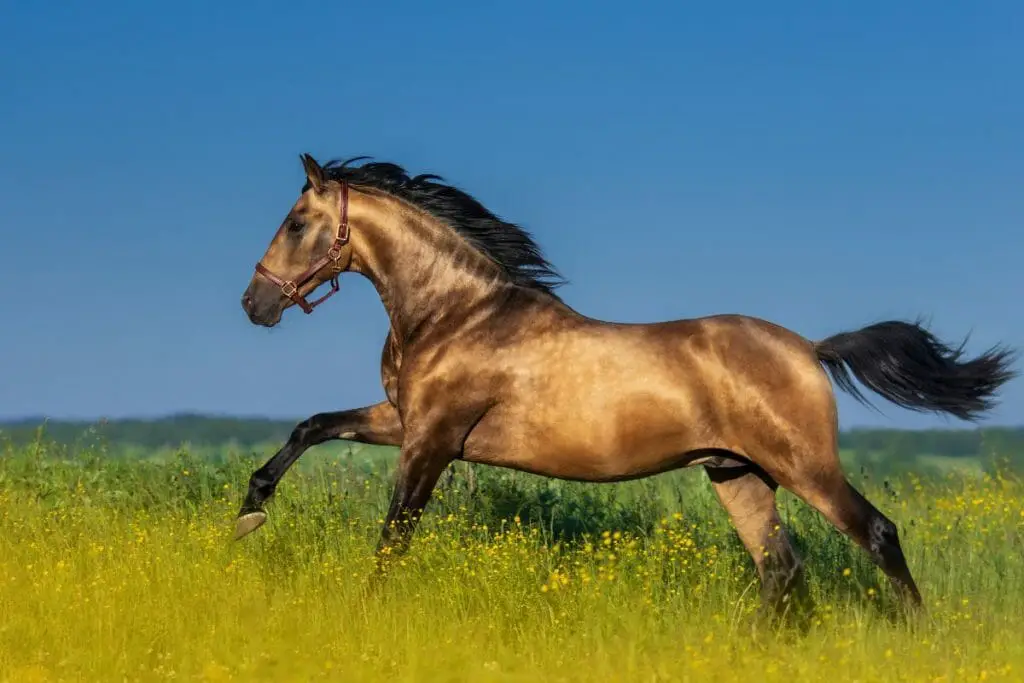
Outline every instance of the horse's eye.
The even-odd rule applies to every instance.
[[[297,233],[302,231],[305,226],[304,223],[298,221],[294,219],[291,219],[288,226],[288,231],[292,233]]]

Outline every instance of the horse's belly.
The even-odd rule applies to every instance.
[[[696,451],[720,446],[706,440],[698,419],[677,399],[625,392],[616,400],[588,399],[566,405],[548,404],[527,406],[525,402],[512,407],[497,408],[480,422],[467,439],[463,456],[465,460],[525,471],[544,476],[590,481],[612,481],[642,477],[690,464],[700,455]]]
[[[729,418],[738,411],[723,410],[731,403],[735,382],[722,380],[722,368],[717,356],[686,352],[682,336],[678,343],[651,338],[651,333],[638,329],[627,332],[575,333],[571,336],[544,338],[531,347],[512,349],[493,363],[503,381],[498,403],[472,431],[463,450],[465,460],[513,468],[548,476],[590,480],[614,480],[644,476],[692,463],[700,450],[728,448]]]

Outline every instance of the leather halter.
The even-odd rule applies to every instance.
[[[348,183],[341,182],[341,216],[335,241],[326,254],[293,280],[286,280],[277,276],[259,262],[255,266],[255,271],[280,288],[283,295],[295,302],[306,314],[312,313],[313,309],[339,290],[338,277],[342,271],[341,262],[342,248],[349,240],[350,235],[348,219]],[[332,264],[333,273],[330,279],[331,289],[320,298],[310,303],[299,293],[299,289],[311,279],[323,268]]]

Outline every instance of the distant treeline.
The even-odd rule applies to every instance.
[[[1024,427],[992,427],[980,429],[944,429],[910,430],[857,428],[840,433],[840,448],[863,454],[874,454],[896,458],[903,458],[919,455],[933,455],[958,458],[969,457],[987,457],[996,456],[1016,458],[1024,454]]]
[[[43,439],[69,445],[105,443],[111,446],[132,446],[151,449],[180,447],[184,444],[195,446],[216,446],[231,444],[244,448],[286,440],[295,424],[295,420],[179,414],[157,419],[122,419],[95,422],[75,421],[46,421],[42,418],[25,419],[14,422],[0,422],[0,441],[7,441],[17,447],[34,442],[42,427]],[[1024,453],[1024,426],[975,429],[947,429],[909,430],[860,428],[844,431],[840,437],[841,448],[862,455],[871,455],[902,459],[924,454],[950,457],[1003,456],[1016,458]]]
[[[70,445],[104,443],[114,446],[135,446],[152,449],[165,448],[177,448],[185,444],[196,446],[216,446],[231,444],[246,448],[272,441],[286,441],[297,421],[262,418],[228,417],[187,414],[179,414],[160,418],[146,419],[123,419],[96,421],[68,421],[31,418],[10,422],[0,422],[0,439],[8,439],[13,445],[21,446],[31,443],[39,437],[41,428],[43,440]]]

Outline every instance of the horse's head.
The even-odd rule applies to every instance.
[[[307,313],[338,289],[337,276],[349,267],[352,255],[349,240],[348,208],[349,192],[347,184],[327,179],[321,166],[307,153],[301,156],[307,179],[305,187],[273,237],[242,297],[242,307],[253,324],[272,327],[280,321],[284,310],[296,303]],[[331,290],[317,301],[309,302],[305,298],[326,281],[331,282]]]

